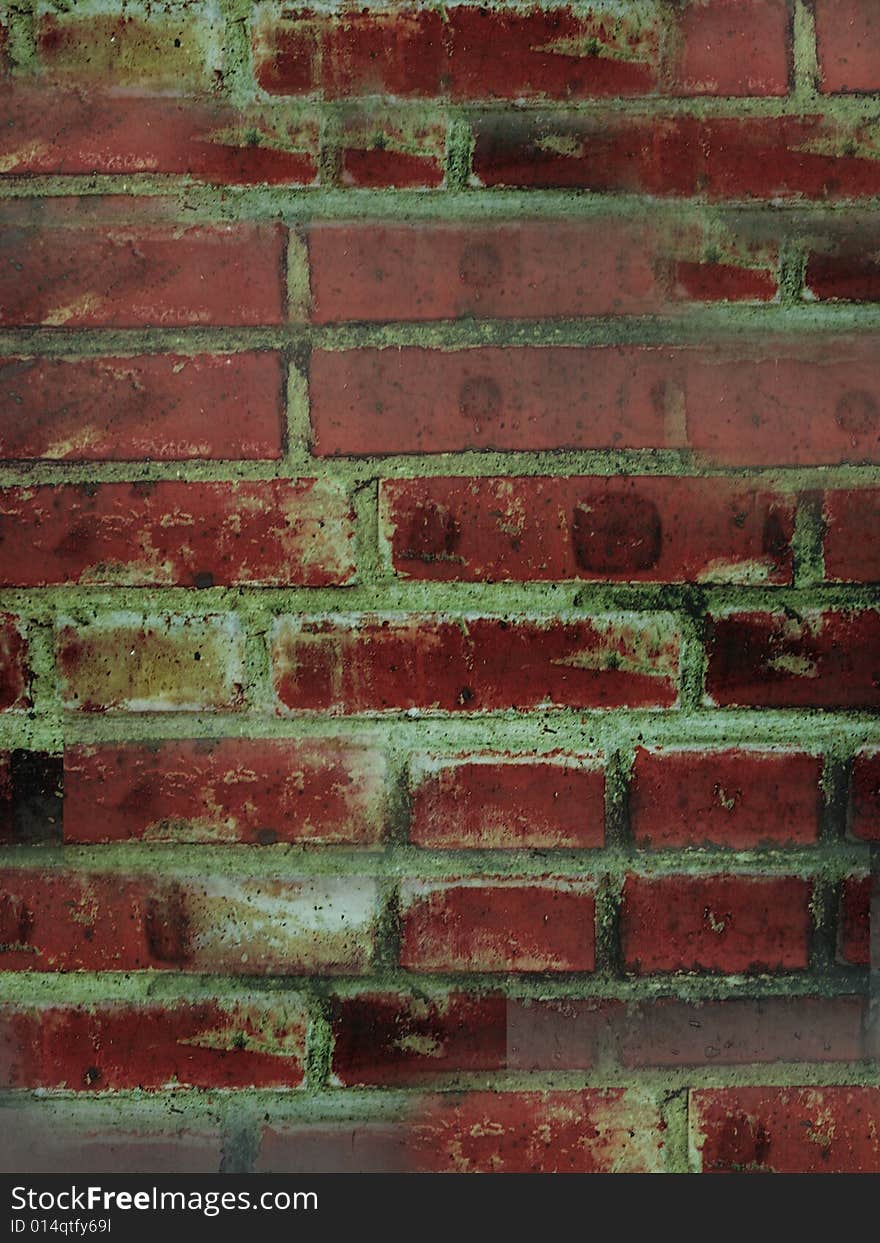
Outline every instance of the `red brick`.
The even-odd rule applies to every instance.
[[[478,1092],[413,1095],[392,1119],[382,1115],[355,1120],[275,1121],[264,1127],[255,1168],[260,1173],[404,1173],[427,1172],[470,1173],[659,1172],[664,1168],[665,1128],[655,1099],[642,1091],[588,1089],[574,1092]]]
[[[314,448],[317,455],[452,452],[471,448],[505,450],[691,448],[705,460],[723,465],[825,464],[880,461],[880,377],[874,340],[836,336],[707,347],[478,348],[451,352],[413,348],[312,351],[310,389]]]
[[[849,811],[849,832],[857,839],[873,841],[880,840],[880,750],[863,750],[856,755],[853,762]]]
[[[699,971],[738,973],[805,969],[809,962],[811,884],[806,880],[790,877],[672,875],[661,877],[630,876],[625,881],[621,914],[621,942],[626,969],[642,975],[654,972]]]
[[[51,485],[0,490],[0,586],[39,586],[70,583],[142,586],[180,585],[184,586],[295,585],[314,587],[347,583],[353,578],[353,515],[345,493],[335,485],[312,480],[209,483],[172,481],[126,484]]]
[[[842,887],[839,918],[838,957],[845,963],[860,966],[871,965],[871,911],[874,886],[873,876],[849,876]]]
[[[837,581],[856,582],[880,582],[880,489],[849,489],[826,492],[824,496],[824,514],[825,528],[823,546],[826,578]]]
[[[349,713],[411,710],[469,712],[547,707],[673,706],[677,700],[678,636],[668,615],[612,615],[574,621],[479,618],[448,619],[434,616],[380,616],[369,614],[349,619],[284,616],[277,621],[272,642],[272,662],[279,709]]]
[[[373,948],[376,884],[367,877],[337,877],[306,879],[239,879],[223,876],[154,876],[9,868],[0,873],[0,964],[5,971],[127,971],[156,969],[215,974],[269,974],[365,971]]]
[[[44,13],[38,18],[36,31],[37,51],[43,78],[75,87],[90,85],[120,88],[145,87],[182,94],[210,90],[220,79],[222,40],[222,26],[218,29],[216,13],[206,11],[203,6],[189,5],[174,14],[141,16],[128,13]]]
[[[206,711],[242,709],[244,702],[244,643],[237,619],[231,615],[163,617],[114,612],[91,624],[61,623],[56,634],[56,655],[61,699],[66,709],[98,714],[109,710],[147,711]]]
[[[742,849],[774,845],[807,845],[817,842],[823,809],[821,757],[793,751],[765,751],[749,748],[704,751],[694,748],[638,748],[636,752],[629,798],[629,813],[633,836],[639,845],[660,848],[711,845]]]
[[[310,225],[307,236],[311,270],[311,319],[323,323],[351,320],[424,321],[472,316],[498,318],[536,318],[653,311],[683,300],[711,301],[773,298],[776,288],[774,247],[726,235],[719,261],[702,260],[711,247],[703,228],[612,216],[599,216],[578,220],[525,220],[512,224],[354,224],[319,221]]]
[[[310,842],[332,844],[376,844],[383,835],[385,761],[381,752],[371,747],[329,739],[224,739],[71,746],[64,753],[64,837],[67,842],[106,842],[132,839],[181,842]]]
[[[820,74],[820,89],[827,93],[854,92],[873,92],[880,88],[880,70],[877,65],[880,51],[880,15],[871,0],[815,0],[815,16]]]
[[[589,1089],[573,1092],[475,1092],[465,1095],[441,1094],[419,1109],[411,1123],[412,1135],[410,1150],[414,1166],[421,1171],[468,1173],[649,1173],[663,1170],[666,1126],[655,1102],[645,1091],[617,1089]]]
[[[589,882],[558,879],[538,881],[491,878],[474,878],[448,882],[414,880],[404,881],[401,892],[401,965],[406,969],[431,972],[467,971],[476,972],[591,972],[595,967],[594,892]]]
[[[3,1007],[0,1011],[0,1079],[4,1087],[82,1090],[156,1089],[174,1085],[212,1088],[298,1086],[303,1079],[307,1017],[300,999],[286,995],[284,1003],[255,1001],[233,1002],[176,1002],[165,1004],[98,1003],[90,1006]]]
[[[789,17],[785,0],[693,0],[684,9],[679,19],[679,49],[672,75],[672,89],[676,94],[738,96],[787,94],[789,78]]]
[[[28,708],[31,704],[29,692],[31,674],[28,661],[28,644],[21,631],[18,619],[8,613],[0,613],[0,711]]]
[[[380,484],[380,522],[389,541],[393,566],[397,573],[416,579],[483,581],[514,581],[575,579],[625,581],[784,583],[791,582],[794,508],[790,498],[738,481],[652,477],[508,478],[434,478],[386,480]]]
[[[724,1066],[789,1062],[818,1063],[859,1060],[865,1057],[862,1032],[863,1003],[860,997],[788,997],[759,1000],[738,1000],[689,1002],[667,999],[631,1007],[622,1026],[620,1056],[624,1067]]]
[[[169,228],[153,225],[92,232],[84,229],[6,229],[0,236],[0,323],[11,326],[110,327],[279,324],[283,316],[282,260],[285,242],[284,231],[276,225],[238,224]]]
[[[792,616],[782,613],[733,613],[714,618],[708,643],[707,701],[720,706],[797,707],[868,709],[880,705],[880,616],[876,611],[814,610]]]
[[[838,249],[830,253],[819,250],[808,255],[805,271],[805,296],[812,301],[877,302],[880,298],[880,266],[872,253],[851,253],[848,247]],[[861,230],[854,231],[860,242],[865,243]]]
[[[372,110],[348,112],[343,116],[339,140],[341,165],[340,175],[343,186],[370,188],[396,187],[403,188],[437,188],[443,183],[446,146],[446,123],[441,120],[413,120],[403,115]]]
[[[651,93],[656,88],[663,20],[655,8],[630,17],[614,5],[579,15],[568,5],[512,11],[453,5],[441,13],[417,7],[351,10],[342,17],[306,9],[284,13],[265,5],[255,28],[255,59],[258,82],[269,93],[297,95],[319,94],[331,99],[373,94],[407,97],[447,96],[455,99],[526,98],[578,98]]]
[[[831,1086],[827,1087],[756,1087],[691,1090],[689,1113],[691,1150],[702,1172],[755,1172],[808,1174],[831,1173],[880,1173],[880,1144],[876,1123],[880,1100],[878,1088]]]
[[[147,1112],[142,1105],[128,1099],[122,1117],[116,1101],[104,1105],[98,1100],[56,1102],[31,1098],[25,1103],[7,1107],[5,1127],[0,1132],[0,1167],[6,1173],[83,1173],[144,1174],[219,1173],[221,1164],[222,1136],[219,1124],[191,1110],[184,1118],[169,1110],[160,1123],[154,1111]]]
[[[847,123],[818,115],[770,117],[701,117],[679,113],[642,115],[604,112],[523,114],[487,113],[475,119],[474,174],[480,185],[531,188],[577,188],[594,191],[671,196],[698,196],[704,200],[787,199],[844,199],[876,196],[880,191],[880,163],[873,153],[866,123]]]
[[[449,758],[418,755],[411,763],[411,803],[410,840],[426,848],[477,849],[520,848],[538,849],[599,847],[604,843],[604,773],[600,763],[587,756],[538,756],[485,753]]]
[[[333,999],[332,1006],[333,1046],[332,1075],[340,1085],[398,1085],[458,1072],[486,1072],[506,1069],[507,1060],[507,1011],[510,1004],[504,994],[474,995],[459,992],[440,996],[369,993]]]
[[[319,125],[316,116],[293,122],[262,108],[235,109],[213,101],[54,90],[46,86],[22,86],[17,83],[0,89],[0,166],[5,174],[85,175],[182,174],[213,184],[279,184],[308,187],[318,181]]]
[[[63,802],[62,793],[63,777],[61,756],[38,751],[17,749],[0,752],[0,844],[28,844],[53,842],[61,838]]]
[[[268,351],[216,356],[147,355],[131,357],[64,359],[13,358],[0,362],[0,457],[8,459],[40,458],[78,460],[278,459],[282,454],[283,370],[280,355]]]
[[[254,59],[257,82],[270,94],[321,95],[335,100],[367,95],[430,97],[438,94],[446,58],[445,13],[421,8],[349,10],[339,15],[303,8],[286,11],[274,5],[261,5],[254,24]]]

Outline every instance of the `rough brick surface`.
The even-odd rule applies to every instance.
[[[635,840],[641,845],[660,848],[712,845],[743,849],[770,844],[788,845],[813,843],[818,839],[824,802],[821,787],[822,767],[820,757],[792,751],[766,752],[746,748],[704,752],[696,749],[640,748],[636,751],[629,800],[630,819]]]
[[[601,766],[587,757],[552,757],[504,756],[488,753],[447,760],[441,757],[415,757],[410,768],[411,803],[410,840],[424,847],[461,849],[482,848],[589,848],[604,844],[605,782]]]
[[[15,542],[0,535],[0,585],[37,586],[66,583],[154,586],[326,585],[346,583],[354,574],[350,551],[353,538],[352,515],[344,494],[313,479],[288,482],[214,484],[165,482],[9,489],[0,490],[0,527],[15,532]]]
[[[832,93],[873,92],[880,86],[877,64],[877,53],[880,48],[880,23],[876,9],[868,0],[816,0],[815,13],[821,90]]]
[[[150,841],[191,842],[248,842],[259,845],[301,841],[332,843],[373,844],[382,837],[385,795],[383,755],[377,748],[331,740],[219,740],[68,747],[64,756],[64,840],[70,842],[109,842],[135,838]]]
[[[808,966],[811,883],[795,877],[764,878],[752,876],[670,876],[661,878],[629,876],[624,887],[621,920],[622,952],[627,968],[639,974],[676,971],[720,971],[728,973],[802,969]]]
[[[876,1134],[877,1089],[852,1087],[772,1088],[699,1089],[691,1093],[691,1143],[699,1168],[705,1171],[801,1173],[876,1173],[880,1167],[880,1150]]]
[[[424,479],[387,481],[382,487],[381,512],[396,571],[413,578],[482,580],[585,579],[632,581],[670,581],[787,582],[791,576],[792,505],[785,497],[713,479],[700,481],[645,478],[626,479],[582,478],[563,479]],[[701,513],[699,528],[693,528],[693,512]]]
[[[877,840],[880,836],[880,751],[872,749],[860,752],[854,759],[852,775],[852,787],[849,822],[850,830],[855,837],[870,840]]]
[[[7,459],[108,460],[169,459],[277,459],[282,452],[282,366],[278,354],[245,352],[226,356],[151,355],[136,357],[65,359],[14,358],[0,363],[0,457]]]
[[[439,884],[429,881],[405,882],[402,893],[401,965],[417,971],[449,972],[459,970],[481,972],[592,971],[595,965],[594,896],[589,883],[557,880],[537,881],[475,879]]]
[[[458,622],[435,617],[379,619],[368,616],[349,623],[344,619],[280,618],[272,644],[275,686],[280,705],[289,710],[344,713],[424,710],[465,713],[544,706],[602,708],[625,706],[671,706],[677,699],[678,637],[668,617],[607,616],[578,622],[540,621],[507,622],[497,618],[474,618]]]

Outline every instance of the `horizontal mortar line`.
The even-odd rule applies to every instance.
[[[594,884],[604,878],[621,879],[631,872],[646,877],[680,876],[706,877],[717,874],[758,878],[773,876],[820,877],[824,880],[839,879],[870,866],[870,843],[823,842],[810,849],[797,848],[759,851],[688,850],[655,852],[616,848],[575,851],[439,851],[421,850],[417,847],[388,844],[353,851],[330,846],[280,844],[272,846],[157,843],[136,841],[86,846],[66,845],[4,846],[0,851],[2,867],[25,870],[63,869],[79,873],[135,873],[146,869],[151,876],[262,879],[305,877],[342,878],[378,878],[440,880],[459,877],[504,879],[552,877]]]
[[[271,220],[296,224],[322,220],[364,223],[386,220],[395,224],[425,220],[452,223],[483,220],[516,221],[558,214],[569,220],[607,215],[680,219],[683,215],[724,219],[751,216],[765,224],[796,226],[801,221],[812,226],[817,219],[849,217],[854,209],[870,217],[880,208],[880,196],[836,200],[780,199],[709,200],[704,196],[663,197],[645,193],[609,192],[563,188],[478,188],[426,190],[230,185],[211,185],[181,174],[0,176],[0,199],[71,197],[114,198],[113,225],[145,222],[145,211],[135,198],[152,197],[163,199],[161,221],[187,223]],[[131,213],[123,211],[130,198]]]
[[[754,585],[645,583],[641,584],[588,583],[576,580],[490,583],[383,579],[338,587],[227,587],[157,586],[152,587],[64,585],[0,589],[0,608],[22,613],[35,623],[56,621],[60,615],[84,625],[95,619],[95,611],[128,612],[150,616],[183,613],[192,617],[237,614],[254,633],[271,630],[277,618],[292,613],[310,617],[337,617],[342,625],[368,615],[405,621],[412,615],[424,615],[440,621],[498,620],[508,623],[588,621],[592,615],[614,612],[644,614],[647,624],[663,613],[671,617],[692,611],[720,614],[732,611],[776,612],[786,609],[797,614],[820,608],[859,609],[880,604],[880,585],[828,583],[803,587]]]
[[[403,1111],[427,1094],[491,1091],[497,1093],[602,1091],[629,1088],[636,1092],[655,1092],[664,1098],[669,1091],[753,1086],[770,1088],[880,1087],[880,1065],[870,1058],[840,1062],[803,1061],[753,1062],[683,1066],[606,1067],[589,1070],[546,1069],[513,1071],[497,1069],[469,1072],[424,1073],[418,1079],[402,1084],[384,1083],[345,1088],[329,1084],[316,1090],[303,1084],[271,1087],[164,1087],[160,1089],[113,1089],[102,1092],[80,1088],[23,1088],[9,1090],[0,1097],[0,1108],[41,1101],[45,1106],[81,1104],[84,1110],[97,1112],[104,1106],[141,1107],[147,1101],[179,1106],[202,1100],[231,1105],[244,1101],[254,1106],[273,1106],[271,1123],[335,1121],[337,1114],[324,1115],[321,1110],[332,1100],[342,1105],[373,1109],[382,1097],[382,1114],[347,1117],[346,1122],[363,1123],[386,1118],[387,1096],[393,1092],[396,1108]],[[406,1127],[406,1112],[394,1119]]]
[[[552,348],[668,346],[715,347],[733,337],[742,351],[751,345],[757,360],[783,344],[798,345],[797,333],[845,333],[854,337],[880,330],[880,304],[801,304],[764,303],[747,305],[703,305],[659,315],[634,315],[530,320],[465,318],[433,321],[355,322],[327,325],[300,323],[263,327],[103,328],[8,328],[0,330],[0,355],[63,358],[173,354],[187,357],[202,353],[234,354],[255,350],[280,350],[295,343],[334,352],[362,349],[432,348],[442,351],[476,349],[494,346]],[[779,333],[768,342],[767,333]]]
[[[452,992],[481,996],[502,991],[511,1000],[580,1000],[601,1002],[615,1000],[631,1003],[671,1000],[689,1003],[820,997],[825,1000],[869,997],[869,972],[863,968],[837,968],[832,970],[758,975],[674,974],[646,976],[622,975],[614,979],[596,974],[419,973],[396,970],[356,976],[328,975],[319,971],[308,975],[227,976],[155,970],[95,973],[77,972],[0,972],[0,1003],[67,1002],[71,1004],[112,1001],[162,1002],[181,999],[235,1000],[244,992],[284,1005],[293,995],[311,997],[317,988],[322,995],[344,998],[379,992],[397,992],[430,999]]]
[[[730,466],[707,463],[698,454],[685,451],[629,450],[558,450],[536,451],[469,451],[423,455],[358,458],[290,456],[285,460],[190,459],[140,462],[32,459],[0,460],[0,487],[22,487],[153,482],[197,483],[282,482],[312,477],[350,489],[366,483],[441,477],[463,480],[511,476],[523,479],[542,477],[563,480],[579,477],[628,475],[688,479],[717,478],[790,492],[848,487],[880,487],[880,465],[859,464]]]

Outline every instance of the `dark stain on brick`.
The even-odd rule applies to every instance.
[[[20,949],[28,944],[33,930],[34,914],[22,899],[13,894],[2,894],[0,898],[0,952]]]
[[[10,774],[12,809],[11,821],[12,841],[22,843],[35,843],[61,839],[63,832],[63,765],[62,756],[16,749],[10,756]]]
[[[592,573],[621,573],[647,570],[657,564],[662,548],[662,523],[656,505],[649,500],[629,495],[598,494],[585,498],[574,510],[572,525],[572,538],[576,561],[580,568]]]
[[[837,403],[835,417],[837,424],[846,432],[852,435],[865,435],[878,425],[878,405],[874,396],[868,392],[852,390],[844,394]]]
[[[502,399],[500,387],[492,377],[486,376],[471,377],[462,384],[459,395],[459,408],[462,415],[478,425],[484,421],[497,417],[501,409]]]
[[[414,506],[405,530],[401,532],[401,557],[426,562],[450,559],[456,551],[461,535],[460,525],[446,506],[430,501]]]
[[[189,939],[189,922],[185,895],[179,887],[173,886],[163,896],[148,900],[144,916],[144,925],[147,942],[152,959],[160,963],[183,964],[190,958]]]

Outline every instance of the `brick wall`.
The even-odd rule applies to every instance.
[[[872,0],[718,0],[332,5],[23,0],[0,7],[0,942],[0,1167],[9,1170],[880,1170],[880,1096],[870,990],[871,843],[880,838],[880,318],[880,22]]]

